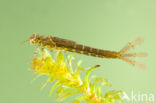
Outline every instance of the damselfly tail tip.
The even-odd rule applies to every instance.
[[[140,37],[137,38],[133,41],[128,43],[120,52],[121,54],[126,52],[132,48],[133,48],[138,45],[139,45],[144,42],[144,38]]]
[[[120,59],[121,59],[128,62],[134,66],[138,67],[144,70],[146,69],[146,65],[145,64],[140,62],[134,61],[128,58],[135,57],[144,57],[148,56],[148,54],[144,52],[136,53],[126,53],[129,49],[133,48],[137,45],[141,44],[144,40],[145,39],[140,37],[135,40],[129,43],[119,52],[120,54]]]
[[[121,59],[131,64],[132,65],[141,69],[144,70],[147,68],[145,64],[141,62],[135,61],[125,57],[121,57]]]
[[[141,53],[129,53],[121,54],[122,57],[144,57],[148,56],[148,54],[144,52],[139,52]]]

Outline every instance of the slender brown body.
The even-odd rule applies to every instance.
[[[140,44],[145,40],[142,38],[138,38],[135,40],[127,44],[123,49],[118,52],[111,51],[105,50],[94,48],[80,44],[79,44],[74,41],[69,40],[56,37],[50,36],[39,36],[41,35],[34,33],[36,34],[34,34],[29,38],[28,42],[31,44],[35,44],[39,46],[46,47],[50,49],[64,50],[67,51],[74,52],[87,55],[90,56],[98,57],[103,58],[116,58],[121,59],[128,62],[133,65],[138,66],[138,67],[143,69],[145,68],[144,64],[138,62],[133,60],[129,59],[129,57],[137,57],[135,56],[142,57],[147,56],[147,53],[126,53],[127,51],[133,47],[134,47],[139,44]]]
[[[30,39],[33,39],[33,43],[31,44],[36,44],[40,46],[47,47],[51,49],[52,48],[62,50],[73,52],[74,52],[87,55],[90,56],[92,56],[104,58],[104,57],[107,58],[119,58],[120,54],[119,56],[119,52],[110,51],[94,48],[87,46],[79,44],[76,43],[76,42],[69,40],[56,37],[48,36],[39,36],[38,34],[34,34]]]

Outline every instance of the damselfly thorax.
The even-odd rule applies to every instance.
[[[127,51],[136,45],[141,43],[143,42],[143,38],[138,38],[134,41],[129,43],[124,48],[118,52],[106,50],[99,49],[88,46],[87,46],[80,44],[79,44],[74,41],[60,38],[52,36],[40,36],[40,35],[36,33],[34,34],[29,38],[28,42],[31,44],[36,44],[38,46],[46,47],[50,49],[62,50],[72,52],[74,52],[90,56],[98,57],[103,58],[117,58],[122,59],[132,64],[133,65],[137,65],[136,61],[131,60],[126,57],[146,56],[147,54],[145,53],[129,53],[125,54],[126,50]]]

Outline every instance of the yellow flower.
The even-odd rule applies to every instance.
[[[56,90],[58,100],[63,100],[72,95],[77,94],[82,94],[73,101],[73,103],[80,103],[81,101],[85,101],[88,103],[113,103],[116,101],[121,101],[120,94],[122,94],[122,91],[112,91],[108,92],[104,95],[102,94],[101,87],[104,86],[111,86],[107,79],[99,77],[97,79],[96,77],[93,83],[89,76],[89,75],[91,71],[99,67],[99,65],[96,65],[87,70],[85,74],[85,78],[83,79],[81,79],[79,72],[84,70],[84,68],[79,66],[79,63],[74,73],[71,65],[73,56],[70,56],[66,62],[62,53],[63,52],[58,52],[56,61],[48,52],[48,51],[44,49],[44,51],[39,51],[39,54],[41,54],[37,57],[33,57],[32,62],[31,61],[32,68],[31,69],[36,73],[40,75],[45,75],[49,76],[49,79],[44,83],[43,83],[41,87],[44,87],[48,82],[52,82],[55,81],[54,85],[53,85],[49,95],[50,96],[54,90],[55,89],[57,88],[57,92]],[[97,85],[98,82],[101,82],[101,84]]]
[[[80,78],[79,73],[78,71],[74,73],[71,73],[73,72],[69,70],[65,62],[62,52],[59,52],[57,56],[57,60],[54,60],[49,53],[45,50],[43,52],[44,56],[42,57],[33,57],[31,65],[32,65],[32,70],[34,70],[36,74],[37,73],[41,75],[48,75],[49,77],[48,82],[56,80],[58,81],[57,85],[59,86],[60,85],[65,85],[69,87],[76,87],[82,85],[82,82]]]

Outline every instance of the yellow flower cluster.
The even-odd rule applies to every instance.
[[[99,77],[98,78],[94,78],[94,80],[91,80],[89,77],[90,72],[95,69],[99,67],[99,65],[96,65],[90,68],[86,71],[85,71],[83,67],[82,68],[78,63],[74,73],[71,64],[72,66],[72,60],[73,56],[69,56],[68,58],[64,58],[62,52],[57,52],[57,56],[55,60],[51,55],[50,55],[48,51],[44,49],[43,51],[39,51],[37,52],[41,55],[33,57],[32,62],[31,61],[32,68],[31,69],[36,73],[40,75],[48,75],[49,77],[49,79],[40,87],[44,87],[48,82],[55,82],[54,85],[53,85],[49,95],[50,96],[54,90],[55,89],[56,89],[57,97],[55,97],[59,100],[63,100],[75,94],[82,94],[74,100],[73,103],[79,103],[83,101],[85,101],[88,103],[113,103],[117,102],[121,103],[122,101],[121,95],[125,94],[121,91],[112,91],[106,92],[103,96],[101,89],[102,86],[111,86],[111,85],[107,80],[107,79]],[[85,76],[83,80],[80,76],[80,72],[82,71],[85,72]],[[97,82],[101,82],[100,84]]]

